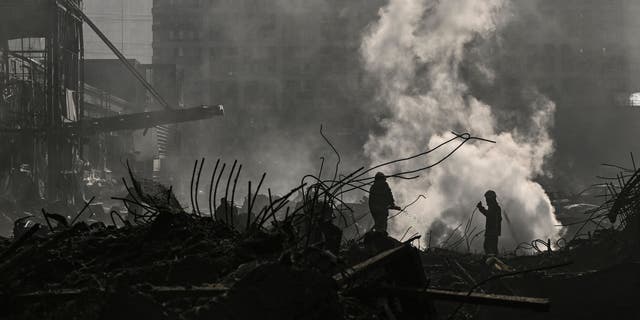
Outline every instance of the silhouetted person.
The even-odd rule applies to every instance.
[[[220,199],[221,203],[215,210],[215,219],[226,224],[231,225],[232,221],[234,225],[240,223],[246,224],[246,221],[238,221],[238,211],[236,207],[225,198],[224,197]]]
[[[394,198],[389,186],[386,181],[386,176],[379,171],[375,176],[374,182],[369,191],[369,208],[374,221],[374,230],[380,232],[386,233],[387,231],[388,210],[398,208],[395,204]]]
[[[502,219],[501,214],[501,208],[497,202],[497,196],[495,192],[490,190],[484,194],[487,205],[486,210],[480,201],[477,205],[478,210],[486,217],[485,237],[484,244],[484,250],[486,254],[498,255],[498,239],[501,234],[501,223]]]

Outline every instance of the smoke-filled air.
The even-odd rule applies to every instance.
[[[640,0],[134,0],[0,1],[0,297],[0,319],[236,319],[514,320],[637,319],[640,252],[640,129]]]
[[[485,81],[492,81],[492,73],[483,62],[480,55],[468,55],[468,51],[497,35],[498,22],[508,11],[508,3],[501,0],[457,0],[437,1],[423,0],[409,1],[391,0],[379,13],[379,20],[367,30],[362,42],[361,53],[367,73],[378,81],[380,98],[387,107],[390,115],[384,122],[382,134],[371,134],[364,150],[373,164],[418,153],[434,147],[452,137],[451,131],[464,132],[497,142],[495,144],[479,141],[467,143],[441,165],[436,166],[416,180],[390,180],[398,203],[409,204],[421,194],[425,194],[427,199],[422,199],[392,220],[390,233],[396,236],[404,234],[408,228],[423,235],[423,244],[441,244],[460,225],[466,222],[473,214],[475,218],[468,230],[482,233],[484,218],[474,210],[478,201],[484,201],[483,194],[490,189],[495,190],[503,212],[503,223],[500,250],[512,250],[518,243],[535,239],[556,239],[563,233],[554,215],[554,210],[545,191],[534,179],[545,174],[544,162],[554,151],[553,142],[548,132],[553,125],[555,104],[533,88],[521,88],[522,94],[528,96],[528,105],[511,107],[527,111],[526,123],[519,123],[511,127],[504,127],[497,120],[495,108],[473,96],[460,71],[463,66],[475,66],[487,75]],[[456,146],[416,160],[421,162],[401,162],[389,171],[404,170],[435,162]],[[480,249],[481,241],[475,241],[472,250]]]

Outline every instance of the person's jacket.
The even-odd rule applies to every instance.
[[[371,211],[379,211],[388,209],[390,207],[396,205],[390,188],[386,181],[375,181],[373,185],[371,186],[369,194],[369,207]]]
[[[501,236],[501,223],[502,219],[501,214],[501,207],[497,204],[488,204],[488,209],[481,206],[478,209],[486,218],[485,236]]]

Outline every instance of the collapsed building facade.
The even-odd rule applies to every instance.
[[[137,69],[131,61],[127,60],[111,45],[120,59],[102,65],[97,62],[87,63],[84,58],[83,26],[88,19],[80,9],[82,1],[7,1],[2,4],[2,21],[0,38],[2,49],[0,73],[3,93],[0,108],[2,154],[0,160],[3,199],[18,205],[15,209],[18,214],[29,205],[40,205],[41,198],[48,203],[58,202],[71,206],[80,206],[88,197],[85,187],[95,184],[96,180],[108,181],[113,179],[111,172],[122,168],[126,160],[136,161],[135,138],[134,130],[144,129],[144,135],[151,128],[153,139],[137,145],[153,145],[156,149],[153,158],[142,166],[149,173],[160,166],[160,160],[166,157],[171,131],[166,124],[202,119],[222,114],[221,107],[200,107],[173,111],[169,103],[178,108],[177,93],[172,94],[168,102],[153,89],[147,94],[153,74],[151,67]],[[157,66],[158,79],[170,79],[171,66]],[[134,88],[133,95],[108,85],[106,80]],[[166,81],[161,87],[166,93],[176,92],[176,82]],[[98,29],[93,29],[107,41]],[[150,102],[152,95],[158,102]],[[89,76],[89,82],[85,81],[85,75]],[[166,88],[173,84],[173,90]]]
[[[76,170],[74,162],[80,150],[71,142],[78,137],[65,136],[62,131],[66,123],[79,120],[84,112],[82,70],[82,23],[78,17],[57,6],[54,2],[41,1],[15,2],[3,3],[3,11],[2,40],[3,52],[2,56],[3,106],[2,111],[3,135],[13,134],[12,138],[3,140],[3,149],[10,152],[3,152],[3,172],[18,168],[23,165],[29,166],[37,180],[47,182],[47,187],[44,191],[48,198],[54,199],[71,197],[65,190],[71,189],[62,183],[72,183],[69,174]],[[32,23],[26,24],[20,20],[27,16]]]

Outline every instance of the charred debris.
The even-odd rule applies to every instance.
[[[192,192],[190,207],[179,203],[171,188],[139,176],[130,170],[128,179],[122,179],[128,195],[113,198],[123,202],[123,209],[89,217],[90,200],[77,213],[41,211],[15,221],[13,238],[0,240],[1,315],[9,319],[141,319],[469,319],[504,318],[557,319],[614,316],[625,318],[635,308],[632,297],[638,288],[638,249],[640,226],[637,213],[640,202],[640,170],[623,168],[616,178],[604,178],[607,196],[602,205],[589,211],[580,224],[598,226],[585,235],[578,231],[572,240],[549,241],[539,240],[522,244],[512,252],[489,258],[465,252],[460,248],[473,239],[474,232],[465,224],[438,247],[417,248],[418,233],[400,241],[378,232],[348,231],[358,220],[349,205],[341,201],[340,194],[363,189],[373,181],[372,172],[381,167],[427,155],[445,145],[456,144],[452,151],[430,166],[389,176],[400,179],[414,179],[415,175],[440,163],[470,140],[480,140],[467,134],[455,134],[452,138],[436,148],[417,155],[341,175],[338,163],[329,178],[323,179],[324,162],[319,173],[306,175],[299,185],[277,199],[264,184],[265,174],[257,184],[247,181],[248,212],[240,215],[233,205],[243,166],[235,162],[230,167],[217,160],[211,177],[201,176],[206,159],[195,162],[191,179],[192,191],[208,178],[211,184],[208,203],[202,204]],[[269,201],[258,204],[256,200],[265,190]],[[608,308],[601,308],[603,304],[614,304]]]

